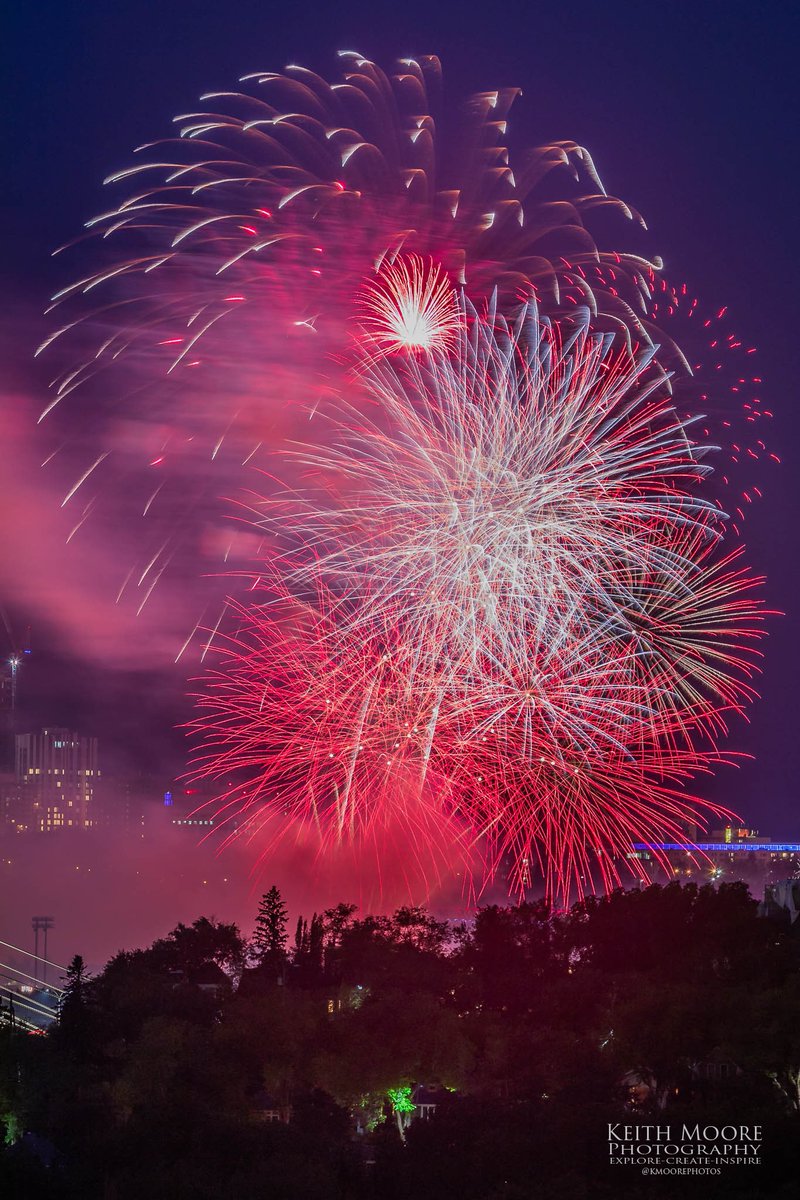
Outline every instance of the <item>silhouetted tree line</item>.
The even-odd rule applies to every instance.
[[[290,941],[287,907],[275,886],[262,897],[252,938],[245,941],[237,927],[202,917],[142,950],[120,952],[92,979],[79,956],[70,963],[59,1020],[44,1036],[26,1033],[5,1020],[0,1031],[0,1196],[122,1200],[245,1197],[256,1200],[361,1200],[423,1196],[444,1200],[513,1200],[672,1196],[794,1197],[800,1159],[800,929],[762,918],[743,884],[704,887],[670,885],[587,900],[555,915],[542,903],[483,907],[465,924],[442,922],[421,908],[403,907],[392,916],[364,915],[347,903],[297,921]],[[725,1169],[716,1179],[643,1179],[638,1169],[608,1166],[607,1122],[763,1124],[762,1167]],[[427,1120],[418,1115],[419,1084],[437,1104]]]

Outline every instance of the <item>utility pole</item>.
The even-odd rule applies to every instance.
[[[54,918],[50,916],[34,916],[32,919],[32,926],[35,936],[35,957],[38,967],[39,957],[39,935],[40,929],[44,934],[43,969],[43,982],[47,985],[47,944],[48,930],[54,926]]]

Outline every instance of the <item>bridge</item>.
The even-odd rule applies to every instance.
[[[800,842],[773,842],[742,839],[732,842],[637,842],[633,843],[634,850],[679,851],[718,851],[738,853],[760,852],[775,853],[800,853]]]
[[[44,1032],[57,1018],[59,1007],[65,990],[48,982],[37,974],[42,966],[55,968],[61,977],[67,973],[65,967],[0,939],[0,1014],[16,1026],[34,1033]],[[30,970],[23,969],[7,959],[16,960],[18,955]]]

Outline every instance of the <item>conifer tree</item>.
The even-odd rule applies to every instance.
[[[256,919],[256,925],[251,945],[252,954],[257,963],[270,966],[278,973],[286,962],[287,926],[288,909],[277,886],[273,885],[262,897]]]

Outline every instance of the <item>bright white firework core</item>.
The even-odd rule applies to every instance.
[[[396,258],[390,267],[384,266],[379,270],[376,280],[365,287],[361,307],[361,313],[364,331],[368,339],[375,344],[378,357],[399,350],[426,352],[446,349],[452,344],[459,327],[457,307],[452,287],[439,264],[416,255]]]

